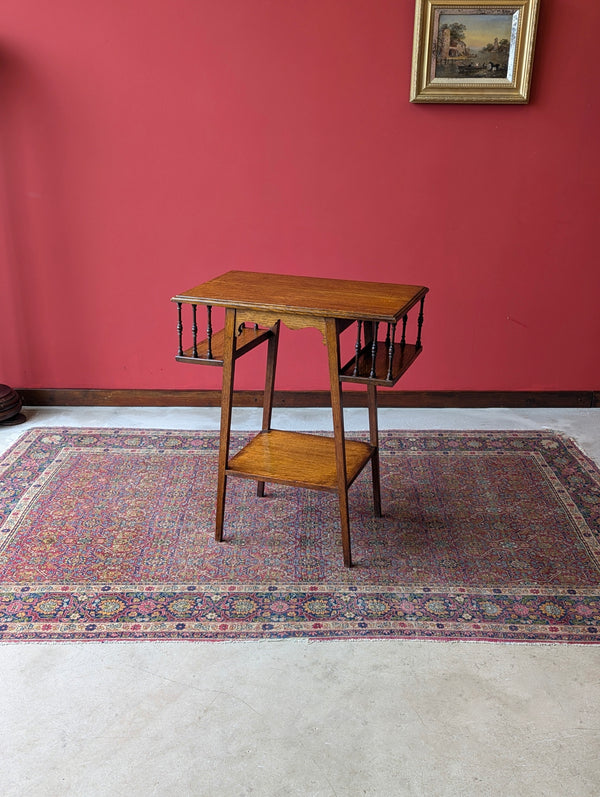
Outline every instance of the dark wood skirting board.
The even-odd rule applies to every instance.
[[[381,407],[414,408],[482,408],[489,407],[522,408],[548,407],[579,408],[600,407],[600,391],[423,391],[379,390],[377,404]],[[18,389],[25,406],[99,406],[212,407],[220,405],[220,390],[157,390],[57,389]],[[330,407],[330,391],[275,391],[274,405],[281,407]],[[262,391],[237,391],[234,395],[234,406],[262,406]],[[366,390],[345,390],[343,395],[345,407],[366,407]]]

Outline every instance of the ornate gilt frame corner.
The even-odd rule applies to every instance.
[[[528,104],[539,6],[541,0],[416,0],[410,101],[414,103],[471,103]],[[497,24],[499,31],[510,25],[509,38],[497,39],[476,51],[468,47],[468,26],[457,21],[468,22],[470,16],[479,20],[489,18],[489,25]],[[462,40],[451,40],[452,26],[442,22],[444,17],[458,25],[458,37],[461,27],[466,29]]]

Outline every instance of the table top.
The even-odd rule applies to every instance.
[[[210,305],[220,307],[282,312],[282,313],[346,319],[358,319],[388,322],[396,322],[429,292],[427,287],[420,286],[275,274],[246,271],[230,271],[173,297],[174,302]]]

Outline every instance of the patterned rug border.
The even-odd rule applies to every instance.
[[[484,588],[452,587],[445,588],[411,583],[405,591],[393,586],[333,584],[179,584],[0,584],[0,640],[5,642],[68,641],[234,640],[275,638],[346,639],[417,639],[600,644],[600,582],[592,588],[512,587],[491,586]],[[542,451],[557,478],[562,473],[559,492],[580,512],[596,543],[600,545],[600,470],[572,439],[561,433],[545,430],[391,430],[380,433],[382,457],[388,451],[414,451],[439,449],[441,443],[497,449],[500,440],[506,449]],[[187,442],[186,450],[217,450],[219,432],[123,428],[34,427],[23,434],[0,458],[0,477],[6,474],[35,442],[46,445],[49,458],[61,439],[77,439],[80,447],[108,449],[141,439],[170,451],[175,440]],[[21,489],[35,482],[35,467],[44,468],[41,456],[13,480],[17,487],[12,497],[2,494],[5,509],[0,511],[0,529]],[[250,433],[233,433],[232,446],[241,445]]]

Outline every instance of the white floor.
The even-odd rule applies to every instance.
[[[0,797],[186,796],[195,795],[319,796],[470,795],[597,797],[600,793],[600,646],[374,641],[307,642],[294,640],[241,643],[0,644]],[[600,410],[381,410],[380,428],[555,429],[567,433],[600,465]],[[218,410],[143,408],[37,408],[27,410],[28,424],[0,429],[0,452],[32,425],[102,426],[204,429],[218,428]],[[274,427],[297,429],[329,429],[331,424],[326,410],[275,411]],[[235,428],[255,428],[261,415],[256,410],[235,410]],[[347,429],[365,429],[367,415],[361,410],[346,411]]]

